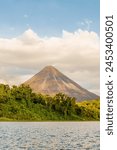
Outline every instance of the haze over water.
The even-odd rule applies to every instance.
[[[0,150],[99,150],[100,148],[100,143],[99,122],[1,122],[0,125]]]

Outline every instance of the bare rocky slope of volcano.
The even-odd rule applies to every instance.
[[[22,84],[28,85],[32,88],[33,92],[45,94],[52,95],[54,95],[61,92],[62,93],[64,93],[71,97],[75,97],[77,101],[90,100],[94,99],[98,99],[100,97],[95,94],[83,88],[78,84],[72,80],[70,79],[62,73],[55,68],[56,67],[50,66],[46,66],[45,68],[41,70],[41,71],[25,82]]]

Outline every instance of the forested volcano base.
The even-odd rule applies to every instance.
[[[14,86],[10,88],[9,85],[0,84],[0,121],[86,121],[99,120],[100,116],[100,100],[94,100],[88,101],[76,102],[75,98],[68,97],[67,95],[60,93],[59,93],[52,97],[53,96],[39,94],[33,93],[30,87],[28,86],[20,85],[22,86]]]

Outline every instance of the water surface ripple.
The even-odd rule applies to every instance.
[[[99,122],[0,122],[0,150],[99,150],[100,148],[100,139],[99,126]]]

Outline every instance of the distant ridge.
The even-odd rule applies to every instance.
[[[29,85],[31,87],[34,92],[39,93],[51,95],[55,95],[57,93],[64,93],[71,97],[75,97],[77,101],[90,100],[94,99],[98,99],[100,97],[95,94],[83,88],[78,84],[74,82],[74,81],[70,79],[54,67],[52,66],[46,66],[45,68],[41,70],[41,71],[25,82],[22,84]]]

